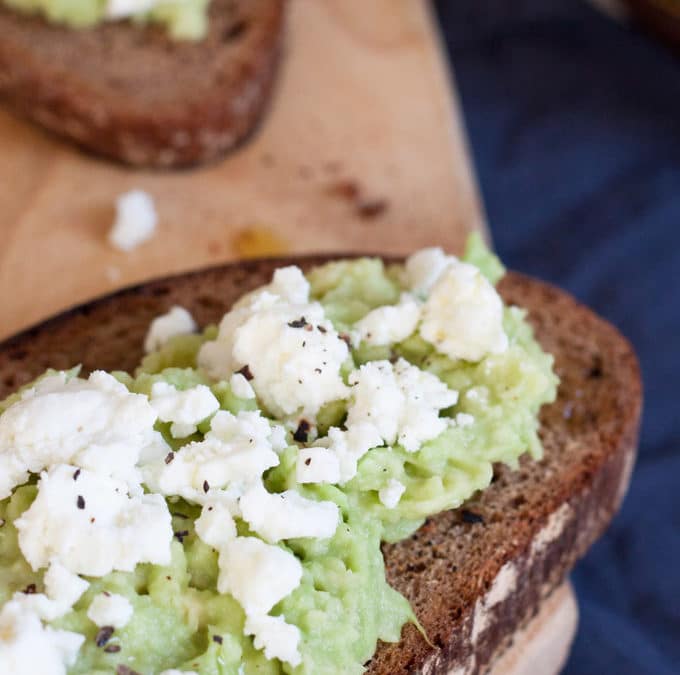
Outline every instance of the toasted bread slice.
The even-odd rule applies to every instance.
[[[492,485],[460,509],[434,516],[408,540],[384,547],[389,582],[408,597],[432,644],[411,625],[404,628],[401,643],[380,646],[367,671],[375,675],[414,673],[470,675],[486,672],[508,647],[517,631],[528,624],[543,602],[606,527],[624,496],[634,461],[641,407],[641,384],[637,360],[628,342],[610,325],[562,291],[519,274],[509,273],[499,286],[505,301],[526,308],[542,347],[554,355],[561,382],[557,401],[541,411],[541,434],[546,454],[540,463],[524,458],[517,472],[498,465]],[[174,304],[186,306],[201,325],[217,321],[241,294],[268,281],[275,267],[295,262],[305,268],[327,261],[328,257],[243,262],[175,277],[135,287],[75,309],[0,344],[0,398],[48,368],[67,368],[81,362],[87,371],[96,368],[133,370],[140,360],[145,333],[151,320]]]
[[[0,97],[28,118],[88,149],[134,166],[179,167],[212,160],[234,146],[252,130],[262,113],[271,90],[280,53],[286,0],[211,0],[208,34],[201,42],[177,41],[167,36],[163,28],[153,25],[141,27],[128,22],[107,22],[91,29],[75,30],[11,11],[0,4]]]

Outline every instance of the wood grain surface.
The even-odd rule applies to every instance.
[[[334,250],[403,253],[430,243],[459,251],[468,231],[482,226],[483,217],[470,167],[457,106],[429,5],[421,0],[372,0],[291,0],[286,51],[272,105],[256,135],[224,161],[196,170],[173,173],[134,171],[86,155],[0,109],[0,338],[68,306],[144,279],[242,257]],[[131,188],[144,188],[155,198],[159,215],[157,236],[128,254],[109,247],[105,236],[112,223],[116,196]]]

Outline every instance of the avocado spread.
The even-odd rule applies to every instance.
[[[494,288],[504,269],[475,236],[461,261],[432,248],[415,254],[402,266],[367,258],[334,262],[303,273],[292,267],[277,271],[270,284],[243,297],[219,324],[196,334],[175,335],[146,356],[135,374],[50,372],[0,405],[0,533],[0,668],[1,672],[98,675],[108,673],[232,675],[274,673],[318,675],[362,673],[379,640],[398,642],[403,624],[416,619],[406,599],[387,585],[380,543],[408,537],[428,516],[458,506],[491,482],[493,462],[516,467],[521,454],[541,457],[537,412],[557,392],[551,357],[535,341],[522,309],[504,306]]]
[[[74,29],[88,28],[105,21],[128,19],[140,24],[150,22],[160,24],[165,27],[171,37],[180,40],[198,40],[204,37],[207,29],[207,16],[209,0],[2,0],[6,6],[16,11],[40,15],[51,23],[64,25]]]

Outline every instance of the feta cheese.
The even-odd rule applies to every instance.
[[[67,379],[67,373],[62,373],[44,378],[33,387],[24,392],[20,400],[9,407],[0,417],[0,499],[8,497],[14,487],[25,482],[31,473],[36,473],[59,464],[72,463],[127,482],[130,488],[139,490],[140,475],[135,466],[141,454],[149,451],[149,447],[166,447],[162,437],[153,428],[156,418],[156,413],[145,396],[130,393],[125,386],[106,373],[97,370],[86,380],[78,378]]]
[[[107,0],[105,8],[105,16],[109,19],[115,20],[130,17],[136,15],[143,14],[148,12],[162,2],[162,0]]]
[[[390,445],[398,443],[409,452],[415,452],[423,443],[436,437],[446,429],[446,421],[439,417],[439,411],[455,404],[458,398],[457,392],[451,390],[433,374],[421,370],[400,358],[395,365],[385,361],[368,362],[349,375],[349,381],[352,386],[352,401],[348,407],[347,428],[361,423],[374,425],[383,440]]]
[[[69,572],[91,576],[103,576],[114,570],[133,571],[137,563],[147,562],[162,565],[170,563],[170,545],[172,538],[171,517],[164,499],[156,494],[128,495],[126,484],[104,475],[70,465],[59,465],[42,474],[38,486],[38,494],[31,506],[15,521],[19,546],[24,556],[34,570],[46,567],[55,557]]]
[[[390,479],[387,485],[379,490],[379,498],[382,504],[387,508],[392,509],[396,507],[406,489],[403,483],[395,479]]]
[[[208,386],[198,385],[185,390],[179,390],[165,382],[157,382],[152,385],[151,396],[151,404],[162,422],[172,422],[171,435],[175,438],[183,438],[195,432],[198,424],[216,412],[219,408],[219,402]]]
[[[303,497],[293,489],[277,494],[269,493],[260,481],[251,486],[240,499],[239,503],[243,519],[248,523],[255,532],[271,543],[286,539],[301,537],[312,537],[320,539],[330,538],[335,533],[339,520],[339,511],[337,505],[328,501],[316,501]]]
[[[111,245],[122,251],[130,251],[153,236],[156,228],[157,220],[157,214],[152,197],[147,193],[141,190],[133,190],[119,196],[116,202],[116,217],[112,228],[109,233],[109,241]],[[117,3],[122,0],[113,0]]]
[[[354,328],[360,340],[370,345],[387,345],[400,342],[412,334],[415,330],[420,318],[420,305],[411,294],[404,293],[401,297],[399,304],[379,307],[371,311],[355,324]]]
[[[244,375],[240,373],[234,373],[230,379],[230,386],[233,393],[236,397],[249,400],[256,397],[255,392],[250,384]]]
[[[27,606],[16,600],[11,600],[2,606],[0,613],[0,672],[15,675],[66,675],[67,668],[75,663],[78,651],[85,640],[85,636],[70,632],[51,628],[43,625],[38,615]]]
[[[151,323],[146,335],[144,346],[145,352],[148,353],[158,350],[166,344],[169,339],[178,335],[182,335],[194,333],[197,329],[197,325],[192,316],[187,310],[179,306],[173,306],[166,314],[156,317]]]
[[[246,296],[221,320],[217,339],[203,344],[198,356],[198,364],[214,379],[224,379],[247,365],[253,376],[250,384],[266,409],[277,418],[296,415],[312,420],[323,404],[346,397],[347,391],[339,371],[349,354],[348,347],[325,317],[323,308],[318,302],[307,302],[309,287],[299,271],[294,272],[289,268],[285,273],[275,274],[273,283]],[[286,277],[295,277],[293,283]]]
[[[301,562],[291,553],[253,537],[238,537],[229,541],[220,549],[218,587],[219,593],[230,593],[242,606],[246,614],[245,634],[253,635],[256,648],[264,649],[266,658],[278,658],[295,666],[302,662],[299,650],[300,632],[297,627],[286,623],[283,617],[272,617],[267,614],[276,604],[299,586],[302,576]]]
[[[470,426],[474,423],[475,419],[472,415],[465,413],[457,413],[455,417],[455,422],[458,427],[464,428]]]
[[[87,617],[99,627],[110,626],[117,629],[122,628],[129,622],[132,617],[134,612],[131,604],[127,598],[118,594],[104,592],[98,594],[92,601],[87,612]]]
[[[195,522],[195,529],[196,533],[201,540],[208,545],[214,548],[219,549],[224,546],[226,542],[236,537],[237,533],[236,526],[230,509],[228,505],[218,500],[210,500],[205,503],[200,516]]]
[[[45,594],[53,603],[55,612],[53,618],[57,618],[67,613],[89,587],[89,582],[69,570],[57,560],[53,559],[50,563],[48,568],[44,575]]]
[[[341,480],[341,476],[340,461],[336,453],[332,452],[326,448],[320,447],[309,447],[300,449],[296,463],[296,479],[298,483],[328,483],[332,484],[337,483]]]
[[[435,283],[447,267],[458,260],[453,256],[447,256],[439,246],[420,250],[410,256],[405,263],[405,280],[408,287],[420,297],[426,297]]]
[[[168,454],[165,458],[156,460],[143,467],[146,484],[154,491],[169,496],[177,495],[195,503],[204,503],[211,490],[226,488],[230,486],[240,489],[260,479],[263,472],[279,463],[279,457],[272,447],[271,438],[273,432],[268,420],[257,411],[241,411],[236,416],[226,411],[218,411],[211,420],[211,427],[203,441],[188,443],[177,452]]]
[[[437,350],[452,359],[461,359],[478,362],[488,354],[501,353],[508,348],[508,339],[503,328],[503,303],[496,290],[477,268],[469,264],[458,262],[449,265],[431,289],[429,296],[422,309],[422,319],[419,331],[423,338],[434,345]]]
[[[286,623],[283,616],[257,615],[259,616],[249,616],[246,620],[244,628],[245,635],[254,635],[254,646],[258,649],[262,649],[267,659],[278,659],[289,664],[294,667],[298,666],[302,661],[299,649],[299,644],[301,637],[300,631],[297,626]]]
[[[266,614],[281,600],[298,587],[302,577],[302,567],[300,561],[291,553],[275,545],[268,544],[254,537],[238,537],[227,542],[220,552],[218,561],[220,570],[217,585],[219,593],[230,593],[241,605],[248,616]]]

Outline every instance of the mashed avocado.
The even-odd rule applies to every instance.
[[[341,519],[331,538],[302,537],[282,540],[277,545],[300,560],[303,575],[296,588],[273,607],[270,614],[299,629],[301,663],[297,666],[266,655],[243,630],[247,618],[240,603],[228,593],[218,593],[219,553],[196,533],[201,506],[180,497],[167,497],[174,535],[169,565],[138,564],[133,572],[115,572],[87,579],[91,585],[70,610],[49,625],[86,636],[69,674],[110,674],[121,664],[145,675],[173,668],[209,675],[265,673],[309,674],[360,673],[379,641],[398,641],[403,624],[415,618],[406,600],[386,583],[380,543],[405,538],[429,515],[457,506],[490,483],[495,461],[514,467],[525,452],[540,458],[541,446],[537,435],[539,407],[554,399],[557,381],[552,371],[552,357],[544,353],[534,339],[522,309],[502,307],[502,327],[507,340],[503,348],[477,361],[454,359],[440,352],[416,330],[395,342],[377,345],[356,337],[358,323],[377,308],[396,305],[409,286],[404,267],[369,258],[328,264],[308,272],[312,300],[319,302],[332,325],[352,345],[340,373],[351,392],[352,374],[364,364],[412,364],[457,392],[456,403],[441,409],[442,431],[413,449],[400,437],[393,443],[378,443],[359,457],[350,479],[336,482],[301,482],[299,468],[301,452],[323,443],[331,428],[342,434],[352,411],[347,398],[324,403],[311,420],[279,419],[287,430],[277,464],[264,472],[263,484],[271,494],[291,490],[310,501],[337,505]],[[114,373],[130,392],[150,396],[158,383],[168,383],[181,392],[205,385],[217,400],[221,410],[235,414],[264,410],[260,397],[246,396],[230,379],[216,378],[198,366],[200,348],[216,339],[222,328],[208,327],[202,335],[176,336],[144,359],[136,374]],[[15,522],[37,498],[36,475],[0,504],[0,607],[18,591],[43,592],[43,570],[35,572],[21,554]],[[92,599],[103,591],[126,597],[135,611],[129,623],[107,636],[86,616]],[[464,259],[474,264],[492,284],[502,276],[502,267],[477,238],[472,238]],[[169,421],[155,423],[172,453],[181,456],[187,443],[202,441],[211,430],[210,419],[202,420],[187,437],[176,438]],[[260,533],[241,517],[234,518],[240,537],[260,537]],[[287,324],[310,332],[317,329],[302,317]],[[15,395],[0,405],[0,413],[20,399]]]
[[[57,24],[62,24],[75,29],[88,28],[107,20],[128,18],[137,23],[152,22],[162,24],[173,38],[181,40],[200,40],[205,34],[207,26],[207,12],[209,0],[140,0],[136,2],[124,2],[120,0],[2,0],[9,8],[22,12],[42,15],[47,21]]]

